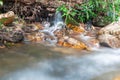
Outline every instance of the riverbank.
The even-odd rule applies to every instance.
[[[3,21],[1,27],[0,34],[1,32],[0,38],[1,42],[0,43],[2,48],[18,43],[43,43],[47,46],[56,46],[63,47],[76,48],[82,50],[92,50],[92,48],[99,48],[103,46],[105,47],[114,48],[119,48],[120,46],[118,43],[119,43],[119,27],[120,21],[112,23],[109,25],[103,27],[105,28],[103,28],[100,26],[92,26],[94,25],[90,22],[84,23],[79,23],[79,25],[67,24],[64,21],[60,12],[56,12],[56,8],[61,5],[64,3],[69,4],[70,6],[70,2],[59,1],[57,2],[51,3],[51,5],[49,7],[50,2],[38,2],[32,1],[34,2],[28,1],[29,2],[19,1],[17,2],[11,1],[8,2],[10,3],[6,2],[5,3],[3,7],[3,12],[7,12],[6,13],[2,13],[0,19]],[[71,4],[71,6],[77,3],[73,1],[73,4]],[[59,5],[57,5],[53,3],[59,3],[61,4]],[[21,5],[21,7],[18,6]],[[3,19],[6,18],[6,20]],[[11,10],[13,11],[8,11]]]

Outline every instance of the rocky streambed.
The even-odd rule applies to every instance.
[[[120,22],[114,22],[102,28],[101,27],[97,27],[92,25],[88,27],[89,26],[86,26],[91,24],[86,24],[80,23],[78,26],[70,24],[66,25],[62,19],[61,13],[54,13],[56,12],[56,8],[61,5],[56,5],[56,3],[60,4],[67,3],[65,4],[70,4],[70,2],[64,1],[57,1],[53,2],[52,0],[50,1],[37,1],[33,0],[33,1],[24,0],[15,2],[14,0],[11,0],[7,2],[5,1],[5,3],[1,9],[1,11],[5,12],[7,12],[0,15],[0,21],[4,24],[2,25],[1,26],[0,33],[0,38],[1,48],[10,44],[10,45],[16,43],[30,43],[28,42],[42,43],[46,45],[58,46],[74,48],[77,48],[81,50],[90,50],[93,48],[100,48],[101,46],[115,48],[119,48],[119,28]],[[73,0],[71,6],[75,4],[76,3],[81,2],[82,4],[82,0],[77,2]],[[13,11],[8,11],[11,10]]]
[[[2,49],[0,51],[0,80],[120,80],[120,61],[119,36],[120,32],[119,30],[120,22],[114,22],[102,28],[91,25],[90,27],[86,26],[90,24],[86,24],[80,23],[78,26],[70,24],[66,25],[62,19],[61,14],[62,13],[55,13],[55,8],[46,6],[46,5],[50,5],[50,0],[44,5],[40,5],[43,2],[48,0],[40,0],[43,1],[38,4],[36,4],[35,0],[18,0],[18,3],[11,8],[10,6],[7,10],[5,5],[11,6],[11,2],[4,5],[4,8],[6,13],[0,14],[0,21],[2,21],[2,24],[0,26],[0,45]],[[47,13],[46,15],[45,12],[51,10],[52,16]],[[46,11],[42,13],[42,9],[45,9]],[[52,19],[47,20],[48,17],[52,17]],[[22,16],[23,18],[18,17],[18,15],[22,15]],[[77,1],[75,0],[70,0],[74,2],[73,3]],[[10,0],[8,1],[13,1],[12,4],[15,0]],[[13,11],[8,12],[8,10],[12,10]],[[19,9],[17,14],[16,10]],[[55,4],[51,3],[53,7],[53,5]],[[32,5],[32,8],[29,6]],[[3,1],[7,1],[9,0],[5,0]],[[64,3],[65,0],[63,0]],[[31,3],[28,2],[31,1]],[[18,6],[21,5],[21,7]],[[20,10],[23,9],[23,11]]]
[[[80,23],[79,26],[74,25],[70,24],[66,25],[63,21],[61,15],[61,13],[56,13],[52,22],[46,21],[41,22],[43,23],[37,22],[27,23],[22,19],[21,19],[14,14],[15,13],[11,11],[0,15],[1,17],[1,22],[3,19],[3,25],[1,25],[0,35],[1,45],[2,46],[13,43],[21,43],[19,42],[26,43],[30,42],[40,43],[44,43],[45,45],[60,46],[73,48],[77,48],[81,50],[89,50],[93,48],[100,48],[101,46],[115,48],[119,48],[119,33],[120,35],[119,26],[120,22],[114,22],[102,28],[93,26],[92,25],[90,29],[86,29],[86,25],[88,24],[84,24]]]

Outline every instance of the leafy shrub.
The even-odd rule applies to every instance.
[[[57,11],[58,11],[62,12],[62,16],[65,20],[66,25],[67,24],[71,23],[78,24],[78,22],[79,21],[75,20],[75,18],[77,14],[77,10],[75,10],[75,9],[71,7],[69,8],[65,5],[63,5],[59,7],[58,6]]]
[[[3,5],[3,1],[1,0],[0,1],[0,6],[2,6]]]
[[[83,22],[85,23],[90,20],[94,20],[92,19],[99,17],[97,16],[101,16],[106,19],[103,20],[110,20],[110,22],[117,20],[119,16],[120,12],[120,0],[86,0],[85,2],[84,0],[82,4],[77,4],[73,7],[65,5],[65,4],[57,8],[57,12],[58,11],[62,12],[63,15],[62,15],[65,20],[66,25],[67,24],[71,23],[74,24],[78,24],[79,22]]]

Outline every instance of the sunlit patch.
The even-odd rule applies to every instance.
[[[57,44],[60,46],[74,48],[84,50],[85,49],[90,50],[88,48],[84,43],[77,40],[73,38],[65,37],[63,39],[59,40]]]
[[[85,29],[83,27],[70,24],[69,25],[68,23],[67,28],[73,30],[73,32],[78,33],[86,32],[85,31]]]
[[[120,75],[118,76],[117,76],[112,80],[120,80]]]
[[[85,49],[89,50],[89,49],[84,43],[80,42],[78,42],[78,44],[72,46],[72,48],[74,48],[83,49],[81,50]]]

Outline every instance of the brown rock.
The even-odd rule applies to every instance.
[[[82,50],[89,50],[89,49],[84,43],[77,40],[73,38],[71,38],[67,36],[64,37],[58,40],[58,45],[60,46],[67,47],[74,48]]]
[[[120,75],[118,76],[117,76],[112,80],[120,80]]]
[[[44,29],[43,28],[43,26],[39,23],[31,23],[33,24],[28,24],[24,27],[22,28],[24,32],[29,33],[34,32],[40,30]]]
[[[116,36],[108,34],[102,34],[104,35],[99,35],[99,37],[98,38],[101,44],[106,47],[117,48],[119,48],[120,46],[120,41]]]
[[[99,34],[98,38],[100,42],[101,43],[106,46],[108,46],[114,48],[119,48],[120,46],[120,37],[119,39],[120,35],[119,37],[120,33],[120,20],[119,22],[115,22],[110,24],[103,28],[97,33]]]
[[[43,38],[41,33],[33,32],[35,33],[26,33],[25,36],[25,40],[24,41],[36,42],[40,42],[43,41]]]
[[[13,11],[9,11],[9,12],[2,14],[0,14],[0,23],[4,24],[5,25],[12,23],[15,17],[15,15]]]

